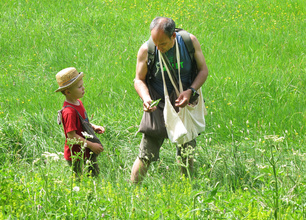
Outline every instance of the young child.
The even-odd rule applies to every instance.
[[[81,145],[85,146],[84,161],[89,160],[92,164],[89,169],[92,176],[97,176],[99,173],[99,169],[96,158],[99,153],[103,152],[103,147],[98,138],[94,134],[94,132],[91,133],[85,130],[84,123],[90,125],[88,130],[92,129],[97,133],[101,134],[105,132],[105,129],[101,126],[94,125],[89,123],[88,117],[84,107],[80,99],[84,96],[85,90],[83,83],[83,72],[78,72],[73,66],[68,68],[64,69],[57,73],[56,78],[59,88],[54,92],[62,92],[66,98],[63,105],[63,109],[59,111],[59,118],[63,125],[66,138],[64,150],[64,157],[67,161],[70,166],[73,166],[73,169],[78,177],[82,172],[82,168],[83,164],[81,164],[80,160],[72,160],[71,155],[75,155],[76,153],[81,151]],[[73,145],[71,149],[67,143],[67,139],[73,139],[77,140],[80,145],[77,144]],[[90,139],[90,138],[86,140],[82,133],[85,131],[94,137],[94,139]]]

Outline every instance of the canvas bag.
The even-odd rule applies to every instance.
[[[154,137],[165,137],[167,136],[167,132],[165,126],[165,124],[163,118],[163,112],[164,104],[163,102],[159,102],[155,111],[151,112],[146,112],[144,111],[142,119],[137,133],[140,132],[148,135]],[[153,100],[155,100],[159,99],[159,97],[158,93],[154,90],[152,86],[149,89],[150,95]],[[148,86],[149,88],[149,83]]]
[[[169,100],[168,92],[166,86],[163,69],[163,63],[165,64],[165,62],[159,51],[159,56],[161,68],[164,87],[165,99],[164,117],[168,136],[171,142],[179,144],[183,144],[188,142],[196,138],[199,134],[205,130],[205,120],[204,116],[205,112],[205,106],[203,97],[201,89],[202,88],[198,89],[199,96],[198,101],[195,105],[189,104],[183,108],[179,108],[179,113],[176,113],[171,103],[166,101],[167,99]],[[180,65],[178,65],[179,87],[179,92],[174,82],[171,74],[168,74],[170,80],[178,96],[180,92],[183,92],[183,88],[180,76]],[[177,40],[176,41],[176,54],[177,62],[180,63],[180,58]],[[170,72],[166,64],[165,66],[168,73]]]

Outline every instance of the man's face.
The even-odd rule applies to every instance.
[[[174,46],[175,36],[176,38],[176,33],[174,32],[170,39],[162,30],[158,29],[153,29],[151,32],[151,36],[154,43],[157,48],[161,53],[165,53],[166,52]]]

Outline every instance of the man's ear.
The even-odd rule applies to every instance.
[[[176,32],[173,32],[172,36],[174,40],[176,37]]]

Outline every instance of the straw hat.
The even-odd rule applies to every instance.
[[[70,67],[62,70],[56,74],[56,79],[59,86],[59,87],[55,92],[63,91],[63,90],[67,89],[72,86],[80,80],[81,80],[83,76],[83,72],[78,72],[75,67]]]

